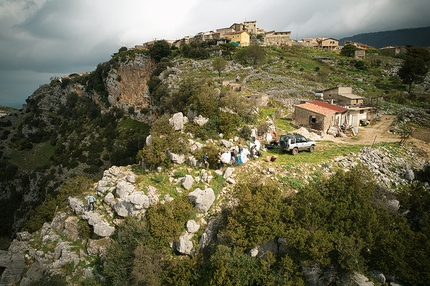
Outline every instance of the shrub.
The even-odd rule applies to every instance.
[[[170,45],[164,40],[159,40],[161,41],[156,41],[152,47],[151,46],[149,50],[149,54],[156,62],[160,62],[162,58],[168,57],[169,56],[171,51],[170,49]]]
[[[169,242],[177,240],[180,234],[181,229],[184,227],[187,220],[191,219],[193,211],[193,207],[187,197],[181,196],[170,202],[163,204],[157,204],[148,209],[147,215],[149,230],[152,237],[164,245],[168,245]]]

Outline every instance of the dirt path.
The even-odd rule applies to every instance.
[[[392,124],[397,116],[391,115],[385,115],[381,117],[381,120],[371,125],[363,127],[359,127],[359,131],[356,137],[353,138],[349,137],[344,138],[340,137],[334,137],[326,138],[329,140],[338,143],[373,146],[371,145],[384,142],[396,142],[400,143],[401,139],[399,135],[394,133],[389,132]],[[424,128],[423,130],[419,130],[416,138],[410,138],[407,142],[411,143],[418,149],[425,151],[424,153],[428,153],[424,157],[428,158],[430,154],[430,143],[429,136],[421,136],[424,134],[430,134],[429,130]]]
[[[371,145],[375,143],[386,142],[400,142],[400,137],[396,134],[390,133],[389,131],[392,124],[396,117],[397,116],[391,115],[382,115],[381,120],[374,124],[363,127],[359,127],[357,136],[353,138],[348,137],[344,138],[338,137],[333,141],[338,141],[350,144]]]

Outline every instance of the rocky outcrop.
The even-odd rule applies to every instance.
[[[419,160],[414,154],[415,150],[407,150],[407,154],[404,156],[396,156],[385,147],[376,148],[366,147],[361,149],[358,154],[352,154],[349,156],[341,156],[334,158],[334,161],[344,169],[350,169],[358,165],[359,162],[368,167],[370,171],[374,173],[376,181],[382,186],[390,190],[392,186],[400,186],[411,183],[415,180],[415,170],[422,170],[427,163],[423,160]]]
[[[179,131],[183,129],[185,124],[188,122],[188,117],[184,116],[182,112],[180,112],[173,114],[173,115],[169,120],[170,125],[172,125],[175,131]]]
[[[133,59],[129,59],[123,62],[120,62],[118,69],[110,72],[106,80],[106,88],[109,94],[108,98],[110,105],[126,110],[130,107],[133,107],[136,111],[149,107],[149,93],[147,83],[154,67],[154,64],[150,58],[144,55],[135,55]]]
[[[214,192],[212,188],[208,188],[202,191],[199,187],[192,192],[188,194],[188,198],[189,198],[191,202],[193,202],[196,208],[200,211],[204,213],[206,213],[215,201],[215,196]]]

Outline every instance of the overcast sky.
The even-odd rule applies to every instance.
[[[60,76],[83,71],[93,71],[97,64],[108,60],[122,46],[131,47],[155,39],[177,39],[202,32],[228,27],[235,23],[256,20],[259,28],[278,31],[291,31],[291,38],[299,40],[304,37],[327,37],[340,38],[361,33],[430,26],[430,0],[267,0],[263,1],[251,0],[160,0],[156,1],[142,0],[0,0],[0,105],[21,108],[25,101],[39,85],[49,83],[50,77]]]

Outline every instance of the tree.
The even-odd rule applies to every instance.
[[[350,57],[354,57],[354,53],[358,48],[356,46],[351,44],[346,44],[342,49],[340,53],[343,56]]]
[[[221,52],[223,56],[229,58],[230,60],[233,59],[232,57],[236,51],[237,49],[237,47],[231,44],[227,43],[225,44],[221,44],[220,46]]]
[[[412,83],[421,83],[424,81],[425,77],[429,70],[430,66],[430,52],[426,49],[422,47],[412,46],[408,45],[406,48],[406,52],[405,59],[401,67],[398,72],[398,75],[402,80],[404,84],[409,84],[408,93],[411,93]]]
[[[250,46],[241,48],[235,53],[234,57],[233,57],[235,61],[241,62],[246,64],[250,63],[254,65],[263,60],[265,56],[264,49],[260,46],[256,45],[252,45]]]
[[[261,46],[257,45],[252,45],[247,48],[246,58],[247,58],[255,65],[259,62],[263,60],[265,56],[264,50]]]
[[[219,77],[221,77],[221,73],[225,68],[227,64],[227,61],[224,59],[220,57],[216,57],[218,58],[215,58],[212,64],[212,66],[218,73]]]
[[[169,56],[171,51],[170,46],[165,40],[160,40],[162,41],[156,41],[153,46],[149,49],[149,53],[152,58],[157,62],[160,62],[162,58],[168,57]]]

